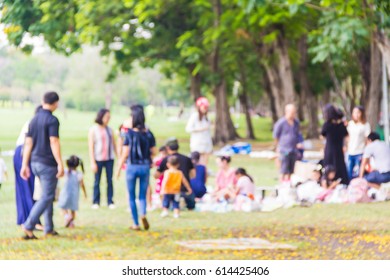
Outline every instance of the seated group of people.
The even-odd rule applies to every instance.
[[[367,138],[367,145],[365,148],[363,155],[359,173],[359,178],[351,181],[349,187],[363,184],[362,190],[366,192],[371,188],[375,190],[379,190],[382,184],[390,182],[390,147],[383,141],[381,141],[379,135],[373,131]],[[337,171],[335,167],[331,165],[329,165],[322,168],[321,166],[313,171],[309,182],[317,183],[318,188],[316,188],[318,192],[317,196],[315,200],[322,201],[328,201],[333,195],[335,190],[341,183],[341,178],[336,178]],[[303,188],[307,188],[309,185],[303,185]],[[302,194],[302,189],[298,191],[298,197],[300,191]],[[312,184],[313,188],[317,185]],[[312,203],[314,199],[310,199]],[[311,192],[312,194],[316,192]]]
[[[210,196],[212,201],[217,202],[225,202],[234,203],[238,197],[246,197],[252,200],[254,199],[255,186],[252,177],[248,174],[244,168],[239,168],[235,169],[230,166],[231,156],[221,156],[217,158],[218,171],[215,177],[215,188],[212,190],[207,190],[206,184],[208,175],[207,167],[200,162],[200,153],[196,152],[191,152],[191,159],[178,153],[178,143],[176,139],[167,140],[166,146],[160,148],[160,155],[155,159],[155,163],[157,170],[155,176],[157,180],[156,185],[156,193],[161,194],[165,193],[164,187],[170,184],[166,180],[171,180],[172,172],[163,172],[171,167],[181,170],[185,178],[181,184],[182,188],[180,191],[187,207],[190,210],[194,209],[197,202],[201,202],[207,192]],[[169,204],[163,201],[163,209],[164,207]],[[174,155],[177,163],[171,160]],[[161,215],[166,216],[166,211]],[[176,204],[174,208],[179,208]],[[191,192],[188,190],[190,185]]]

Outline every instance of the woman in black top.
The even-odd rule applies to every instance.
[[[331,104],[327,104],[324,109],[324,113],[326,122],[323,125],[321,134],[326,138],[326,141],[324,157],[324,166],[331,165],[335,167],[336,171],[336,179],[341,179],[341,184],[348,185],[349,181],[346,166],[343,149],[345,138],[348,134],[346,127],[342,120],[343,116],[343,113],[332,105]]]
[[[150,169],[152,162],[152,156],[154,152],[156,144],[153,134],[145,126],[145,118],[143,108],[141,105],[136,105],[131,107],[132,129],[129,129],[125,136],[123,146],[124,144],[118,167],[117,176],[120,177],[121,168],[127,159],[126,179],[129,195],[129,200],[133,221],[133,225],[131,229],[136,230],[140,230],[138,218],[138,212],[136,202],[136,183],[139,178],[139,196],[141,219],[145,230],[149,230],[149,224],[146,218],[146,196],[149,183]]]

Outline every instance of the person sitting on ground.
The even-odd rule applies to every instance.
[[[196,171],[190,158],[186,156],[181,154],[178,152],[179,148],[179,144],[176,138],[171,138],[166,142],[167,152],[169,156],[163,159],[155,174],[156,179],[160,177],[168,168],[167,163],[170,156],[177,156],[180,165],[178,169],[183,172],[184,177],[189,181],[196,176]],[[195,197],[194,193],[187,194],[186,188],[182,184],[181,191],[181,195],[184,199],[188,210],[194,210],[196,202],[195,201]]]
[[[243,168],[239,168],[235,171],[235,175],[237,180],[235,187],[234,209],[237,211],[251,211],[252,207],[252,203],[255,199],[254,195],[255,191],[255,187],[254,182],[251,176],[247,174],[246,170]]]
[[[329,165],[324,168],[324,173],[321,179],[321,186],[324,190],[319,194],[317,199],[320,201],[324,201],[329,197],[330,197],[333,192],[333,191],[341,182],[341,178],[336,178],[336,169],[333,165]]]
[[[385,142],[381,141],[379,135],[375,132],[371,132],[367,138],[368,143],[364,151],[359,177],[362,178],[364,177],[368,182],[368,186],[379,190],[381,184],[384,183],[390,182],[390,148]],[[364,176],[366,167],[369,163],[372,158],[375,163],[375,169],[366,175]]]
[[[168,169],[164,173],[164,178],[162,183],[163,205],[163,212],[161,213],[161,217],[168,217],[168,210],[171,203],[174,210],[174,218],[179,218],[180,212],[180,194],[182,184],[186,189],[186,194],[190,195],[192,192],[190,185],[188,181],[183,174],[183,172],[178,169],[180,164],[177,156],[169,156],[167,164]]]
[[[236,172],[235,170],[235,175],[237,179],[236,186],[236,191],[237,195],[242,195],[254,200],[255,185],[254,184],[253,178],[249,175],[247,173],[245,169],[243,168],[237,168]]]
[[[192,179],[190,183],[196,199],[200,199],[205,195],[207,191],[206,187],[207,175],[207,167],[199,163],[200,159],[201,156],[199,152],[192,152],[191,154],[191,158],[192,162],[195,167],[196,171],[196,177]]]
[[[235,173],[235,169],[230,167],[231,157],[229,156],[222,156],[217,159],[217,164],[219,168],[216,177],[216,187],[212,194],[213,197],[218,201],[225,200],[234,199],[235,195],[234,185],[236,180]]]
[[[72,155],[66,162],[68,168],[65,172],[66,179],[65,184],[60,194],[58,205],[62,210],[64,216],[65,222],[65,227],[74,227],[74,221],[76,217],[76,211],[78,211],[79,205],[79,194],[80,186],[83,191],[84,197],[87,198],[87,195],[83,179],[84,167],[82,160],[78,156]],[[81,168],[82,172],[77,171],[78,166],[82,167]]]
[[[322,166],[319,164],[313,168],[311,172],[310,177],[304,182],[298,184],[296,188],[296,191],[298,200],[301,204],[301,206],[307,207],[312,205],[315,201],[316,200],[318,195],[323,192],[323,190],[320,185],[321,183],[322,172],[321,174]]]
[[[321,181],[321,186],[325,189],[334,189],[339,183],[340,185],[341,180],[340,178],[336,178],[336,170],[334,166],[330,165],[329,165],[325,167],[323,178],[322,176]]]

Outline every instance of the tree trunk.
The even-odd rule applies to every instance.
[[[370,84],[371,84],[370,80],[371,76],[370,77],[371,72],[370,65],[371,58],[370,57],[370,49],[366,48],[364,48],[358,55],[362,80],[362,85],[361,94],[359,102],[360,105],[366,105],[368,101]]]
[[[227,99],[226,84],[223,72],[219,64],[220,62],[219,45],[218,39],[214,41],[213,51],[211,55],[211,68],[214,75],[218,77],[218,81],[214,87],[213,92],[216,99],[216,116],[215,131],[214,140],[216,144],[225,143],[230,140],[235,140],[238,136],[238,135],[231,119],[229,107]],[[214,23],[214,27],[218,28],[220,24],[220,18],[222,10],[221,0],[213,0]]]
[[[374,40],[374,38],[372,38],[370,46],[371,51],[370,52],[370,86],[368,94],[368,102],[366,108],[367,120],[370,124],[373,130],[378,123],[379,117],[379,112],[381,112],[381,101],[382,93],[381,86],[382,78],[381,80],[382,74],[382,67],[381,54],[380,49],[377,44]]]
[[[320,103],[321,107],[323,107],[329,103],[331,102],[331,94],[330,90],[325,90],[325,91],[322,95],[322,100],[321,104],[322,103],[321,105]]]
[[[283,108],[286,104],[295,103],[295,98],[294,83],[292,70],[291,63],[288,53],[288,44],[286,38],[283,37],[283,35],[279,34],[276,45],[276,52],[277,50],[279,60],[278,65],[278,71],[280,79],[282,91],[284,96]]]
[[[190,93],[192,97],[194,100],[195,102],[200,96],[201,98],[201,77],[199,73],[193,74],[194,68],[195,70],[195,65],[191,65],[190,67],[189,65],[190,83]]]
[[[239,99],[245,115],[246,123],[246,138],[255,140],[255,136],[251,118],[249,104],[247,89],[247,77],[245,67],[245,65],[243,65],[242,60],[238,61],[238,62],[240,70],[240,80],[242,88],[242,92],[239,96]]]
[[[307,48],[307,44],[306,37],[302,37],[299,42],[299,54],[300,52],[299,71],[300,96],[307,110],[308,118],[308,123],[307,138],[319,138],[319,133],[318,126],[319,128],[318,113],[318,104],[315,96],[311,89],[307,75],[307,67],[308,61]]]
[[[271,91],[270,84],[268,79],[266,75],[264,75],[264,83],[266,92],[270,103],[270,107],[273,124],[275,124],[276,123],[278,119],[278,115],[275,102],[275,99]]]
[[[378,33],[380,32],[375,32],[374,37],[375,35],[375,41],[377,45],[378,46],[383,58],[386,65],[387,71],[388,79],[390,79],[390,40],[387,36],[386,34]]]
[[[331,78],[333,83],[335,92],[339,95],[342,101],[342,105],[345,112],[348,116],[350,114],[349,109],[348,103],[348,99],[342,87],[340,82],[337,77],[334,67],[333,63],[330,58],[327,60],[330,76]]]
[[[241,93],[239,97],[245,116],[246,120],[246,138],[249,139],[255,140],[256,139],[255,136],[249,108],[247,92],[243,89],[242,95]]]
[[[214,87],[213,93],[216,99],[216,118],[215,131],[214,142],[217,144],[223,144],[231,140],[235,140],[238,136],[238,135],[232,121],[230,114],[229,106],[227,101],[226,88],[226,84],[224,80]]]
[[[298,114],[298,118],[300,122],[304,122],[306,118],[305,114],[306,102],[306,97],[302,95],[302,90],[299,92],[297,92],[298,106],[297,105]]]
[[[272,98],[278,118],[282,117],[284,114],[284,106],[283,108],[284,101],[284,97],[282,92],[280,80],[278,74],[273,67],[265,63],[263,63],[266,73],[266,75],[271,94],[273,98]]]

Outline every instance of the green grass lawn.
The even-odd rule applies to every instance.
[[[283,209],[270,213],[238,213],[234,212],[222,214],[212,213],[184,212],[178,221],[172,218],[160,219],[159,211],[148,213],[151,224],[151,230],[147,232],[130,232],[131,219],[127,204],[124,177],[114,181],[116,210],[110,210],[104,205],[98,210],[91,210],[92,179],[87,156],[87,132],[95,117],[94,113],[68,111],[66,116],[61,112],[56,113],[61,122],[60,132],[64,159],[71,154],[77,154],[86,160],[86,180],[88,200],[81,200],[75,229],[64,229],[61,213],[56,208],[55,215],[55,225],[61,236],[46,239],[38,232],[39,240],[27,242],[21,240],[22,233],[16,222],[15,194],[13,180],[12,162],[10,157],[4,157],[10,172],[10,180],[3,185],[0,191],[0,259],[390,259],[390,203],[380,203],[360,205],[316,205],[310,208]],[[175,244],[176,241],[232,237],[260,237],[275,242],[284,242],[298,246],[296,251],[278,251],[260,250],[200,252],[183,248]],[[14,149],[15,142],[23,123],[32,116],[33,108],[21,110],[0,109],[0,146],[3,151]],[[189,137],[184,131],[185,121],[168,122],[166,117],[173,112],[156,110],[153,117],[147,120],[157,139],[160,146],[167,137],[174,136],[180,139],[182,152],[188,153]],[[248,169],[258,185],[271,185],[276,182],[277,172],[273,163],[267,160],[253,159],[246,156],[235,156],[232,161],[233,166],[242,166]],[[254,124],[258,138],[264,142],[271,141],[270,127],[272,123],[267,119],[255,119]],[[116,128],[127,115],[127,110],[122,109],[112,113],[111,127]],[[240,134],[244,135],[244,120],[238,120]],[[215,162],[212,158],[209,169],[216,171]],[[105,202],[105,182],[102,183],[103,196],[102,201]]]

